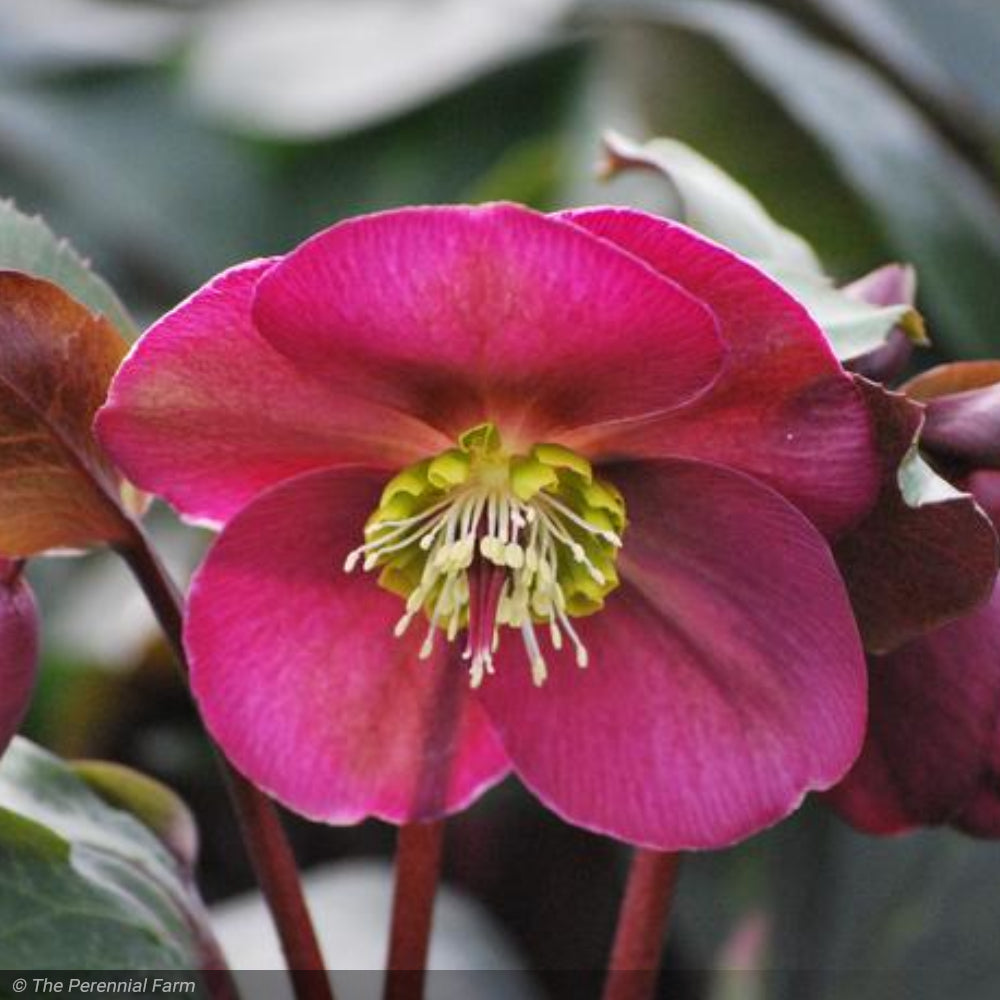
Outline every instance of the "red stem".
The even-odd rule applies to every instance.
[[[622,903],[603,996],[604,1000],[650,1000],[655,994],[663,944],[678,874],[680,855],[638,848],[634,854]]]
[[[227,765],[226,774],[229,790],[258,881],[274,919],[298,1000],[333,1000],[332,989],[302,889],[296,862],[276,809],[271,801]]]
[[[396,858],[396,875],[387,966],[384,1000],[423,1000],[426,968],[436,891],[441,867],[444,820],[427,823],[411,823],[399,828]]]
[[[277,930],[292,979],[297,1000],[334,1000],[320,947],[304,898],[296,862],[273,803],[219,756],[228,789],[242,832],[244,844]],[[141,528],[133,524],[129,539],[117,545],[116,550],[126,561],[143,590],[171,647],[185,680],[189,672],[182,639],[183,623],[182,598],[154,552]]]

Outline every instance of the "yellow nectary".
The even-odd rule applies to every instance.
[[[599,611],[606,595],[618,585],[615,563],[626,521],[623,497],[612,485],[594,477],[589,461],[561,445],[541,443],[522,456],[506,452],[497,428],[488,422],[461,434],[456,447],[401,470],[385,487],[379,504],[365,526],[365,543],[349,555],[344,566],[350,572],[362,559],[365,570],[381,568],[379,584],[406,599],[406,609],[395,630],[400,636],[422,609],[431,623],[420,655],[429,655],[439,629],[452,641],[464,627],[469,635],[465,651],[474,687],[491,671],[501,625],[520,629],[537,685],[545,681],[546,669],[534,626],[547,624],[554,648],[561,648],[564,633],[574,645],[578,665],[587,666],[587,653],[569,619]]]

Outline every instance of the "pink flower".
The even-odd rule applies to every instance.
[[[980,836],[1000,837],[1000,587],[995,584],[980,608],[884,655],[870,657],[870,724],[863,752],[848,776],[830,795],[832,803],[849,822],[866,832],[888,834],[928,825],[948,824]],[[901,388],[908,396],[926,405],[920,440],[925,456],[960,488],[969,490],[995,526],[1000,525],[1000,361],[946,364],[916,377]],[[977,561],[996,562],[996,537],[966,529],[947,546],[953,575],[971,580],[982,577]],[[914,546],[929,539],[926,533],[910,539]],[[965,551],[972,537],[978,549],[974,553]],[[914,562],[927,560],[926,552],[916,552]]]
[[[186,632],[194,689],[210,730],[245,775],[299,813],[331,822],[423,820],[461,809],[513,770],[544,803],[573,824],[666,849],[729,844],[788,814],[807,791],[836,783],[858,753],[865,722],[865,668],[848,601],[825,540],[860,518],[875,499],[879,471],[866,409],[806,311],[757,269],[681,226],[628,210],[593,210],[546,216],[512,205],[397,210],[335,225],[283,258],[252,262],[222,274],[150,329],[121,370],[97,425],[102,440],[135,483],[167,498],[187,516],[225,525],[192,586]]]
[[[833,805],[854,826],[868,833],[889,834],[929,825],[949,824],[981,836],[1000,837],[1000,587],[983,608],[881,657],[870,657],[870,728],[860,760],[845,780],[829,794]]]
[[[29,705],[37,669],[39,628],[37,610],[33,594],[23,578],[23,562],[0,558],[0,755],[4,751],[17,730]]]

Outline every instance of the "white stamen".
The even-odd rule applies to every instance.
[[[582,669],[586,668],[589,663],[589,655],[587,650],[575,629],[564,611],[560,610],[558,614],[560,623],[569,636],[574,646],[577,666]]]
[[[366,535],[389,528],[377,538],[367,542],[350,553],[345,560],[344,566],[345,572],[352,572],[361,556],[374,550],[381,550],[377,558],[386,553],[410,544],[428,530],[427,526],[422,527],[412,535],[408,536],[392,549],[385,548],[387,543],[395,541],[407,533],[409,529],[418,525],[450,506],[451,501],[442,501],[418,515],[404,520],[380,522],[366,526],[364,530]],[[443,519],[443,515],[435,520],[435,526],[430,530],[432,537],[438,525]],[[420,539],[422,548],[424,539]]]
[[[591,524],[577,514],[570,508],[550,494],[540,494],[539,497],[541,502],[555,509],[589,534],[599,537],[616,547],[620,548],[622,544],[621,538],[614,532]]]
[[[366,525],[364,529],[365,536],[389,528],[405,528],[418,523],[449,506],[453,503],[453,499],[449,497],[439,502],[409,518],[398,520],[386,520]]]
[[[468,643],[461,657],[469,662],[470,685],[476,689],[493,671],[502,625],[520,630],[535,686],[543,686],[549,673],[536,630],[536,622],[546,626],[552,649],[559,653],[569,641],[579,668],[587,667],[590,658],[567,613],[567,602],[577,592],[565,572],[568,560],[579,566],[602,588],[608,577],[588,554],[588,545],[595,558],[605,559],[597,543],[620,547],[622,538],[615,532],[590,523],[552,493],[541,491],[522,502],[492,476],[488,484],[472,479],[413,517],[373,522],[365,527],[366,542],[345,557],[344,570],[351,573],[361,563],[366,571],[391,562],[394,555],[412,546],[426,554],[419,563],[420,579],[407,598],[405,611],[395,624],[394,635],[402,637],[420,612],[426,612],[430,624],[419,650],[421,660],[432,656],[438,631],[451,643],[463,627],[470,628],[470,572],[476,559],[482,560],[481,573],[502,573],[502,590],[493,609],[478,610],[493,617],[476,625],[477,649]],[[484,599],[481,580],[477,599]]]
[[[562,634],[557,624],[552,620],[549,627],[550,629],[550,641],[553,647],[556,651],[560,651],[563,646]]]
[[[547,678],[547,668],[532,624],[529,619],[522,626],[522,636],[531,666],[533,683],[537,687],[541,687]]]

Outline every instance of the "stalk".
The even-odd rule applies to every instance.
[[[655,994],[663,945],[678,875],[680,855],[639,848],[634,854],[621,907],[602,1000],[650,1000]]]
[[[399,829],[396,859],[396,875],[384,996],[384,1000],[423,1000],[434,903],[441,867],[444,821],[406,824]]]
[[[219,758],[230,797],[239,822],[245,848],[275,924],[292,979],[296,1000],[334,1000],[315,930],[306,904],[296,863],[274,803],[232,768],[219,753]],[[166,572],[141,527],[133,523],[128,539],[115,545],[117,553],[125,560],[141,587],[173,652],[186,682],[189,671],[183,641],[183,603],[180,593]]]

